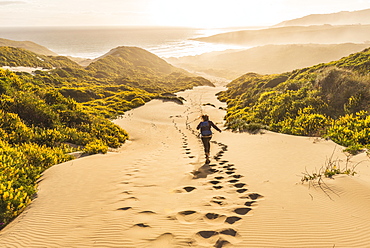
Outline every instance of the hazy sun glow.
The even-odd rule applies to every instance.
[[[55,0],[20,0],[14,1],[0,0],[0,13],[1,19],[0,26],[184,26],[210,28],[258,26],[267,26],[276,24],[280,22],[313,14],[335,13],[341,11],[351,11],[370,8],[370,0],[248,0],[107,0],[103,1],[89,0],[65,0],[61,1]]]
[[[185,26],[202,27],[206,28],[223,27],[238,26],[237,23],[241,25],[248,25],[252,26],[257,25],[270,25],[277,21],[276,19],[277,15],[276,14],[279,9],[279,4],[280,0],[275,1],[273,5],[271,1],[259,0],[261,1],[240,0],[223,1],[207,0],[200,1],[196,0],[181,1],[165,0],[159,0],[152,4],[152,14],[157,25]]]

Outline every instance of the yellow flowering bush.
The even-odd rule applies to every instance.
[[[0,214],[0,223],[7,224],[22,211],[30,203],[32,198],[36,191],[36,182],[40,177],[43,171],[53,165],[59,163],[72,159],[72,157],[64,153],[63,149],[57,148],[50,148],[32,143],[25,143],[14,147],[5,141],[0,139]]]
[[[103,141],[99,140],[95,140],[90,142],[85,146],[85,147],[83,151],[88,154],[92,154],[103,153],[103,154],[107,153],[108,149],[108,147]]]

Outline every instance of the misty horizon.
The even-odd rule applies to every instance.
[[[98,26],[153,27],[178,27],[201,28],[230,28],[251,27],[272,26],[288,20],[291,20],[314,14],[328,14],[340,12],[348,12],[362,10],[370,8],[370,2],[357,0],[351,2],[344,0],[335,1],[331,0],[312,0],[309,4],[288,0],[282,3],[271,0],[266,0],[258,2],[248,1],[232,0],[225,2],[206,0],[196,0],[180,1],[160,0],[150,1],[146,0],[128,1],[121,1],[109,0],[102,3],[94,1],[74,2],[67,0],[62,3],[41,0],[36,2],[22,1],[0,1],[2,21],[0,25],[4,27],[26,27],[30,26],[37,27],[50,26],[54,27],[61,26],[90,26],[94,27]]]

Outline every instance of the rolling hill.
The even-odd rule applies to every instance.
[[[339,25],[364,24],[370,24],[370,9],[364,9],[366,10],[350,11],[344,11],[336,13],[326,14],[314,14],[295,19],[282,22],[274,26],[299,26],[320,25],[324,24]]]
[[[328,137],[340,145],[347,146],[353,151],[370,147],[369,125],[370,117],[370,47],[361,52],[355,53],[336,61],[321,64],[280,74],[262,75],[251,73],[246,74],[229,83],[226,91],[219,93],[219,99],[227,102],[228,106],[226,120],[227,127],[235,131],[248,131],[263,127],[278,132],[297,135],[320,136]]]
[[[258,46],[272,44],[310,44],[308,43],[324,44],[355,43],[370,42],[370,25],[352,25],[334,26],[326,24],[327,25],[305,26],[296,26],[278,27],[256,30],[245,30],[223,33],[207,37],[196,38],[195,40],[205,42],[229,44],[233,44],[247,46]]]
[[[28,50],[37,54],[50,56],[55,56],[59,55],[45,47],[30,41],[17,41],[1,38],[0,39],[0,47],[3,46],[13,47],[18,48],[22,48]]]
[[[208,53],[196,56],[189,56],[177,58],[171,58],[167,59],[170,63],[188,70],[202,72],[215,76],[222,77],[232,80],[248,72],[254,72],[260,74],[264,74],[281,73],[293,70],[297,68],[302,68],[312,66],[316,64],[328,62],[339,59],[352,53],[358,52],[370,46],[369,44],[360,44],[347,43],[343,44],[303,44],[281,45],[271,45],[261,46],[243,50],[230,50],[222,52],[218,52]]]

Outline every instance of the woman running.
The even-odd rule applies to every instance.
[[[211,128],[212,127],[218,131],[221,132],[221,130],[211,121],[209,119],[208,115],[202,115],[201,117],[203,121],[198,124],[197,129],[200,129],[201,134],[201,138],[204,148],[206,159],[208,159],[210,154],[210,141],[212,137],[212,133]]]

